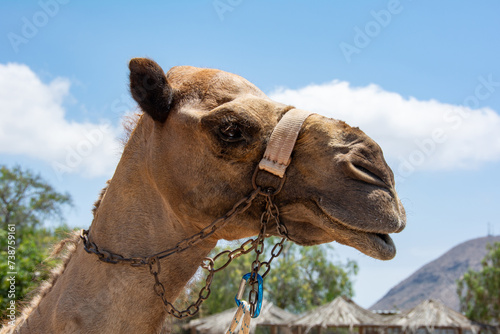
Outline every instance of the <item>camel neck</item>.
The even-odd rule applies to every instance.
[[[21,333],[158,333],[167,316],[163,301],[154,291],[155,279],[147,266],[133,267],[124,263],[112,264],[99,261],[98,257],[85,251],[80,241],[76,250],[68,262],[63,272],[20,328]],[[102,250],[106,250],[127,257],[147,257],[169,248],[198,231],[178,219],[169,209],[155,189],[154,185],[147,184],[148,180],[143,178],[127,178],[122,175],[117,181],[113,178],[99,207],[90,229],[90,238]],[[181,253],[176,253],[161,260],[161,271],[158,278],[164,286],[166,299],[173,304],[185,285],[195,273],[204,258],[215,245],[216,240],[205,240]]]

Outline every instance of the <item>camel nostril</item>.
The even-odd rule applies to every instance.
[[[391,187],[384,181],[382,177],[375,172],[365,167],[358,164],[349,163],[349,169],[351,173],[355,178],[364,182],[382,187],[387,188]]]
[[[380,177],[376,174],[372,172],[366,168],[362,166],[354,164],[353,165],[353,166],[364,173],[377,180],[384,183],[384,182],[381,177]]]

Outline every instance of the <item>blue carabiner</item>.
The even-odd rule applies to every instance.
[[[257,305],[255,309],[254,313],[251,318],[257,318],[259,315],[261,310],[263,297],[263,279],[261,275],[257,274],[258,288],[258,294]],[[251,273],[246,273],[242,278],[242,280],[244,280],[248,281],[251,275]],[[235,298],[236,305],[239,307],[241,303],[242,302],[238,299],[238,295],[236,295]]]

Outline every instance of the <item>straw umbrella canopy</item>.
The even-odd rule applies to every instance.
[[[479,329],[470,320],[463,315],[449,308],[440,302],[430,299],[429,299],[422,302],[413,308],[407,311],[389,318],[385,321],[388,327],[401,327],[403,331],[408,331],[412,333],[416,332],[420,328],[425,328],[430,332],[437,328],[442,328],[455,329],[460,333],[464,330],[469,330],[475,333]]]
[[[229,326],[236,312],[237,308],[235,307],[210,316],[190,321],[186,326],[186,328],[190,328],[193,332],[197,331],[203,334],[216,334],[225,333]],[[254,332],[256,326],[286,326],[295,315],[277,307],[271,302],[264,300],[262,305],[261,314],[256,318],[251,320],[250,329],[250,333]]]
[[[361,328],[366,327],[378,327],[383,325],[382,316],[376,314],[361,307],[348,298],[341,296],[328,303],[308,312],[298,319],[292,322],[291,326],[304,328],[306,334],[314,327],[326,328],[329,327],[338,327],[349,328],[350,332],[355,327]]]

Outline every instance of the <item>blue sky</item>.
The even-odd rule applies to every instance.
[[[74,198],[76,207],[66,214],[70,226],[89,227],[91,206],[104,182],[112,175],[120,150],[114,139],[121,136],[120,119],[126,113],[136,109],[128,94],[128,60],[133,57],[151,57],[166,70],[174,65],[189,65],[222,69],[245,77],[275,99],[343,119],[353,126],[359,126],[380,143],[398,179],[397,188],[408,212],[408,227],[394,238],[398,248],[398,256],[390,262],[377,261],[341,245],[336,245],[340,259],[348,257],[358,261],[361,270],[356,280],[356,301],[366,308],[374,303],[393,286],[417,269],[458,243],[487,234],[489,225],[494,234],[500,234],[499,208],[500,182],[500,78],[499,3],[495,1],[467,2],[445,1],[272,1],[226,0],[186,1],[78,1],[72,0],[0,1],[0,163],[12,165],[17,163],[37,171],[60,191],[68,191]]]

